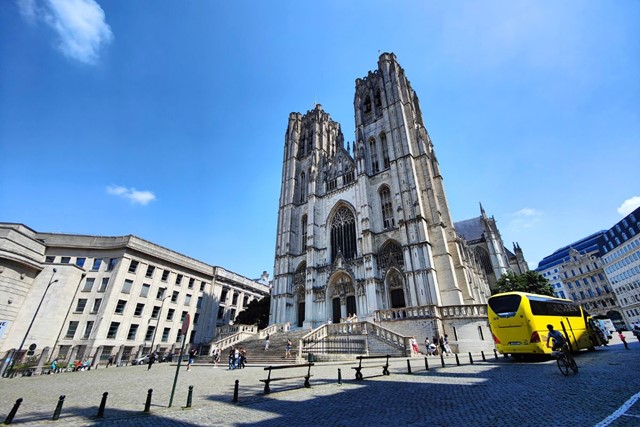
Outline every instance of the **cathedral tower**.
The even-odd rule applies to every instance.
[[[447,306],[484,303],[489,294],[486,279],[470,258],[462,240],[458,238],[452,223],[443,183],[433,145],[424,126],[418,98],[393,53],[384,53],[379,58],[377,70],[356,81],[354,104],[356,130],[352,156],[349,145],[345,148],[340,126],[318,105],[304,115],[291,113],[286,133],[278,224],[271,323],[289,322],[299,326],[316,326],[329,320],[336,322],[355,313],[359,319],[373,319],[377,311],[394,308],[432,305]]]

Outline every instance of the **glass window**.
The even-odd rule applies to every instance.
[[[236,292],[233,293],[232,301],[232,305],[236,305],[237,303],[238,297],[238,293]]]
[[[144,309],[145,304],[143,303],[137,303],[136,308],[134,314],[134,316],[141,316]]]
[[[195,313],[193,317],[193,324],[194,326],[198,324],[199,317],[199,313]]]
[[[96,299],[95,298],[92,310],[92,314],[93,313],[99,312],[98,311],[101,305],[102,299],[100,298]]]
[[[201,307],[203,298],[202,297],[198,297],[197,299],[197,303],[196,308],[200,308]]]
[[[149,326],[148,326],[145,337],[145,341],[149,341],[152,340],[155,329],[155,326],[151,325]]]
[[[110,258],[107,266],[107,270],[105,271],[112,271],[115,267],[117,263],[118,259],[116,258]]]
[[[62,257],[61,259],[61,263],[65,264],[69,264],[70,262],[70,257]]]
[[[164,270],[161,277],[161,281],[166,282],[168,279],[170,272],[169,270]]]
[[[156,318],[158,318],[159,312],[161,307],[159,306],[154,306],[153,310],[152,311],[151,317],[155,319]]]
[[[126,279],[124,282],[122,290],[122,293],[129,294],[131,291],[132,286],[134,281]]]
[[[383,186],[380,190],[379,194],[380,198],[382,212],[383,226],[386,229],[391,228],[395,226],[395,222],[393,214],[393,207],[389,187]]]
[[[188,289],[193,289],[195,281],[195,279],[194,278],[190,278],[189,281],[188,285]]]
[[[87,321],[85,329],[83,336],[84,339],[88,339],[90,337],[94,323],[94,321]]]
[[[307,232],[308,222],[307,215],[303,215],[301,221],[301,245],[302,251],[306,251],[307,247],[308,231]]]
[[[206,284],[203,280],[200,284],[200,288],[199,289],[200,291],[204,291],[205,289]]]
[[[87,302],[87,299],[80,298],[82,299],[78,299],[75,311],[76,312],[82,313],[83,312]]]
[[[45,262],[48,263],[53,263],[55,261],[55,257],[53,256],[46,256],[45,258]]]
[[[90,292],[94,284],[95,280],[95,278],[86,278],[85,281],[85,283],[82,290],[84,292]]]
[[[100,285],[98,289],[98,292],[105,292],[109,282],[109,277],[103,277]]]
[[[127,301],[125,300],[118,300],[118,302],[115,309],[115,313],[118,314],[123,314]]]
[[[93,262],[92,269],[90,270],[94,271],[98,271],[99,270],[102,263],[102,259],[100,258],[95,258]]]
[[[131,324],[128,332],[127,339],[128,340],[135,340],[136,335],[139,327],[139,325],[135,324]]]
[[[190,294],[186,294],[184,304],[185,305],[189,306],[191,302],[192,295]]]
[[[77,321],[70,321],[65,336],[66,339],[73,339],[75,335],[79,322]]]
[[[82,257],[78,257],[77,259],[76,257],[76,265],[81,268],[83,267],[86,261],[86,258]]]
[[[218,319],[222,319],[224,314],[224,307],[219,307],[219,308],[217,316]]]
[[[173,291],[172,297],[171,298],[171,302],[176,303],[179,297],[179,291]]]
[[[135,260],[131,260],[130,265],[128,271],[130,273],[135,273],[139,264],[139,262]]]
[[[147,278],[152,278],[155,270],[155,266],[148,265],[147,270],[145,276]]]
[[[176,277],[176,281],[175,283],[176,285],[180,285],[182,281],[183,276],[182,274],[178,274]]]
[[[188,313],[188,311],[182,311],[180,320],[181,322],[184,321],[185,318]]]
[[[143,284],[140,295],[140,297],[147,297],[151,286],[150,284]]]
[[[171,308],[170,310],[169,308],[167,315],[166,320],[171,321],[172,321],[175,313],[175,309]]]
[[[120,322],[111,322],[107,335],[106,339],[114,339],[116,336],[118,329],[120,325]]]
[[[166,288],[159,288],[157,291],[156,295],[156,299],[160,299],[159,300],[163,299],[164,296],[166,291]]]
[[[170,327],[165,327],[167,328],[164,328],[162,336],[162,342],[168,342],[171,329]]]

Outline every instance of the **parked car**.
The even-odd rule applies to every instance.
[[[149,361],[149,356],[148,354],[141,357],[133,359],[131,363],[134,365],[140,365],[147,364]]]

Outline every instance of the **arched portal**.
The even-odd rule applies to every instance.
[[[295,293],[296,301],[297,313],[296,320],[297,318],[296,324],[298,327],[302,327],[305,319],[305,292],[306,270],[306,262],[302,262],[298,267],[295,272],[293,282],[293,286]]]
[[[352,278],[347,273],[340,273],[335,279],[331,281],[327,298],[330,302],[331,311],[331,318],[334,323],[338,323],[349,314],[357,314],[356,293]]]
[[[385,282],[388,290],[388,294],[390,299],[389,304],[390,308],[401,308],[407,306],[406,301],[404,287],[404,281],[402,276],[398,270],[394,269],[390,269],[387,274]]]

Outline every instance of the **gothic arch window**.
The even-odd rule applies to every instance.
[[[480,247],[474,248],[474,253],[480,264],[487,275],[493,274],[493,269],[490,258],[486,250]]]
[[[331,251],[332,259],[334,261],[339,251],[345,259],[353,259],[356,255],[356,241],[355,218],[351,210],[344,206],[343,206],[338,209],[333,218],[331,224]]]
[[[385,185],[380,188],[379,193],[382,215],[383,225],[384,229],[387,229],[395,227],[395,222],[393,214],[393,208],[390,191],[388,186]]]
[[[306,198],[306,176],[304,172],[302,172],[300,176],[300,202],[304,202]]]
[[[301,243],[302,251],[306,251],[307,247],[307,216],[306,214],[302,216],[301,223],[301,239],[302,239]]]
[[[375,99],[375,105],[378,109],[379,108],[382,106],[381,96],[381,92],[379,88],[376,90]]]
[[[300,289],[304,289],[305,285],[306,275],[306,262],[302,261],[294,273],[293,283],[293,287],[296,292]]]
[[[372,109],[371,100],[370,96],[368,95],[366,95],[364,103],[364,112],[366,113],[370,113]]]
[[[378,172],[379,172],[379,168],[378,157],[376,140],[372,137],[369,141],[370,163],[371,161],[371,172],[374,174]]]
[[[378,260],[378,265],[381,271],[385,271],[388,267],[394,266],[401,270],[404,269],[404,261],[402,249],[400,245],[396,241],[390,240],[384,244],[378,253],[377,262]]]
[[[390,166],[390,161],[388,147],[387,141],[385,133],[381,133],[380,136],[382,154],[383,162],[384,169],[388,169]]]

